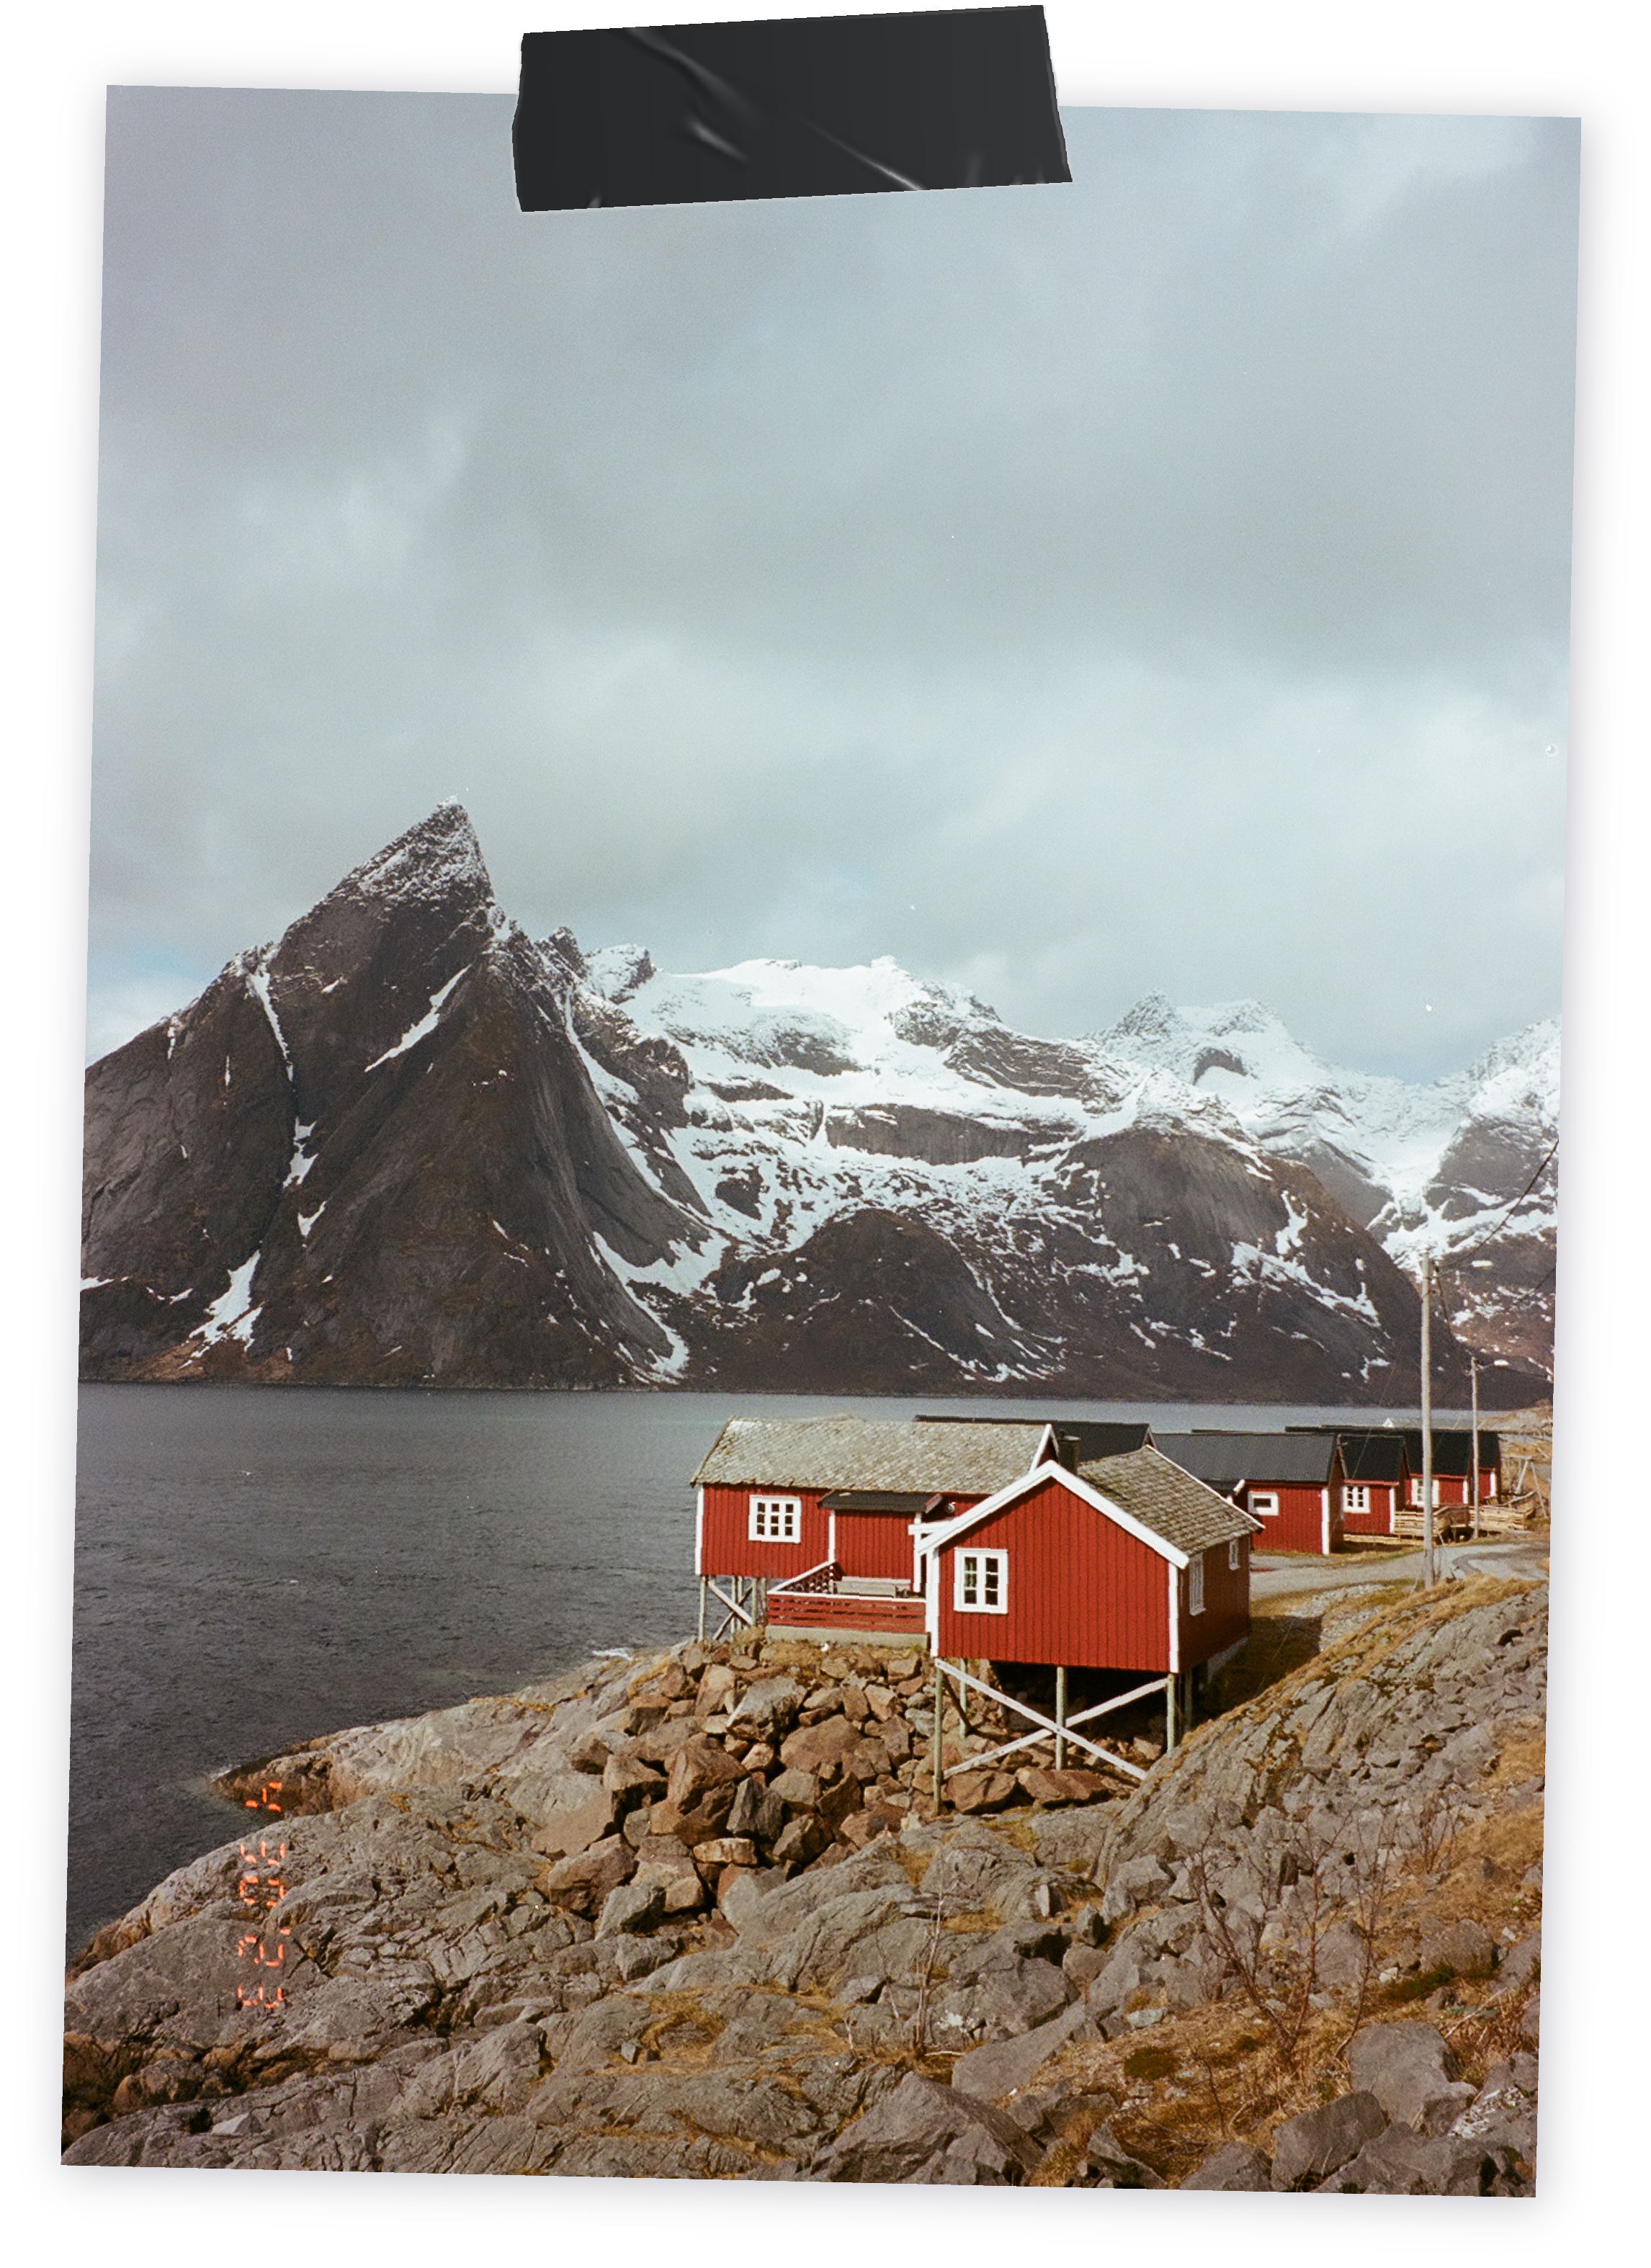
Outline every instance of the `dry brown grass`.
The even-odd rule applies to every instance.
[[[1308,2016],[1287,2066],[1251,2010],[1236,1999],[1161,2018],[1113,2042],[1070,2043],[1041,2079],[1084,2098],[1091,2126],[1109,2115],[1120,2142],[1173,2184],[1227,2139],[1266,2146],[1283,2121],[1345,2090],[1349,2080],[1345,2055],[1357,2015],[1353,1994],[1329,1994]],[[1524,1581],[1484,1576],[1423,1594],[1404,1587],[1363,1600],[1318,1652],[1319,1611],[1336,1604],[1334,1593],[1259,1604],[1238,1690],[1226,1690],[1227,1725],[1236,1710],[1260,1715],[1287,1703],[1291,1683],[1369,1674],[1417,1631],[1500,1600],[1522,1598],[1534,1587]],[[1527,1937],[1540,1919],[1540,1894],[1523,1888],[1524,1873],[1542,1858],[1543,1808],[1540,1798],[1463,1826],[1425,1874],[1415,1866],[1397,1875],[1376,1922],[1375,1973],[1413,1963],[1418,1946],[1456,1919],[1474,1918],[1501,1944]],[[1366,2023],[1408,2016],[1436,2022],[1472,2082],[1517,2046],[1529,1988],[1494,1999],[1485,1984],[1439,1972],[1412,1998],[1404,1981],[1373,1989],[1364,2013]],[[1534,1723],[1506,1741],[1485,1783],[1505,1790],[1537,1779],[1544,1764],[1542,1727]],[[1086,2134],[1075,2124],[1036,2177],[1045,2186],[1071,2180]],[[1216,1726],[1205,1725],[1190,1739],[1213,1736]]]

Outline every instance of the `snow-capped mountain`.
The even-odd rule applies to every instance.
[[[1418,1281],[1425,1250],[1441,1264],[1444,1301],[1460,1336],[1482,1352],[1530,1363],[1551,1373],[1560,1030],[1556,1020],[1542,1020],[1493,1045],[1467,1069],[1424,1085],[1329,1066],[1294,1038],[1273,1014],[1252,1001],[1179,1011],[1155,996],[1140,1003],[1096,1043],[1113,1056],[1170,1071],[1189,1087],[1220,1101],[1247,1135],[1272,1154],[1301,1161]]]
[[[449,805],[353,873],[275,945],[233,961],[200,998],[88,1071],[84,1358],[86,1375],[545,1385],[630,1382],[872,1390],[904,1388],[1401,1402],[1414,1398],[1418,1298],[1408,1270],[1424,1233],[1464,1247],[1493,1225],[1552,1138],[1557,1035],[1536,1027],[1456,1079],[1421,1088],[1326,1067],[1255,1005],[1197,1012],[1146,1000],[1106,1035],[1055,1042],[1013,1033],[983,1003],[883,961],[839,971],[759,961],[702,976],[669,976],[632,946],[585,953],[565,930],[535,945],[497,906],[468,820]],[[1444,1287],[1460,1333],[1491,1356],[1490,1400],[1522,1400],[1540,1386],[1553,1236],[1551,1175]],[[1464,1382],[1463,1350],[1441,1323],[1437,1383],[1447,1396]]]

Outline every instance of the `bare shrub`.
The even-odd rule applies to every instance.
[[[1224,1976],[1234,1980],[1265,2029],[1281,2063],[1294,2071],[1297,2047],[1312,2009],[1324,1898],[1323,1875],[1327,1850],[1301,1822],[1294,1822],[1270,1852],[1238,1850],[1228,1838],[1211,1836],[1187,1855],[1188,1880],[1197,1899],[1205,1933],[1220,1957]],[[1294,1892],[1295,1926],[1286,1925],[1285,1892]],[[1257,1887],[1228,1897],[1235,1877],[1243,1874]]]
[[[1447,1786],[1435,1786],[1428,1789],[1412,1816],[1416,1837],[1414,1851],[1419,1870],[1425,1874],[1435,1872],[1449,1856],[1462,1825],[1461,1804]]]
[[[918,2005],[913,2019],[912,2053],[919,2059],[927,2054],[930,1992],[947,1918],[947,1900],[941,1894],[933,1899],[930,1920],[931,1926],[924,1955]]]
[[[1392,1822],[1381,1815],[1374,1824],[1367,1820],[1360,1822],[1352,1855],[1353,1870],[1353,1904],[1362,1947],[1352,2021],[1337,2053],[1344,2055],[1365,2022],[1378,1960],[1378,1938],[1397,1867],[1397,1854]]]

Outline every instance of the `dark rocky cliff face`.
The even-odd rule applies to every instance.
[[[238,955],[193,1005],[94,1064],[86,1075],[82,1373],[86,1378],[558,1387],[648,1383],[826,1391],[1058,1391],[1076,1395],[1412,1401],[1416,1391],[1417,1292],[1367,1230],[1307,1167],[1166,1121],[1049,1140],[1049,1123],[874,1105],[835,1113],[759,1079],[700,1086],[682,1049],[636,1025],[623,1003],[652,963],[601,989],[568,932],[535,945],[498,907],[468,819],[447,805],[354,872],[271,946]],[[1022,1040],[973,1003],[969,1032],[916,1007],[905,1033],[991,1090],[1084,1097],[1096,1074],[1078,1047]],[[834,1075],[834,1045],[801,1022],[753,1036],[753,1059]],[[1465,1392],[1465,1365],[1441,1317],[1435,1385],[1446,1398]],[[1496,1372],[1486,1403],[1529,1399],[1544,1381],[1515,1364]],[[958,1171],[1005,1174],[959,1195]]]
[[[233,962],[192,1008],[92,1067],[87,1081],[84,1270],[83,1370],[94,1378],[253,1377],[343,1382],[565,1386],[627,1383],[667,1352],[666,1334],[625,1290],[600,1244],[637,1267],[658,1262],[689,1229],[682,1215],[637,1170],[595,1093],[542,957],[498,910],[468,821],[448,806],[351,875],[267,953]]]

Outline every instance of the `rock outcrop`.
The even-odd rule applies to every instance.
[[[1537,1894],[1502,1865],[1537,1805],[1545,1594],[1481,1581],[1367,1618],[1282,1685],[1206,1725],[1127,1798],[1028,1766],[1011,1808],[934,1817],[926,1793],[933,1690],[912,1656],[695,1644],[420,1719],[351,1730],[228,1776],[243,1834],[176,1873],[87,1948],[68,1982],[64,2140],[70,2162],[1021,2183],[1517,2193],[1534,2179],[1537,1940],[1499,1918],[1529,1917]],[[1244,2071],[1255,2105],[1245,2131],[1225,2139],[1174,2075],[1189,2031],[1211,2070]],[[939,1731],[950,1764],[996,1736],[947,1711]],[[1496,1926],[1487,1975],[1460,1904],[1464,1889]],[[1372,1948],[1331,1981],[1331,1926]],[[1358,1854],[1381,1847],[1393,1858],[1385,1905]]]

